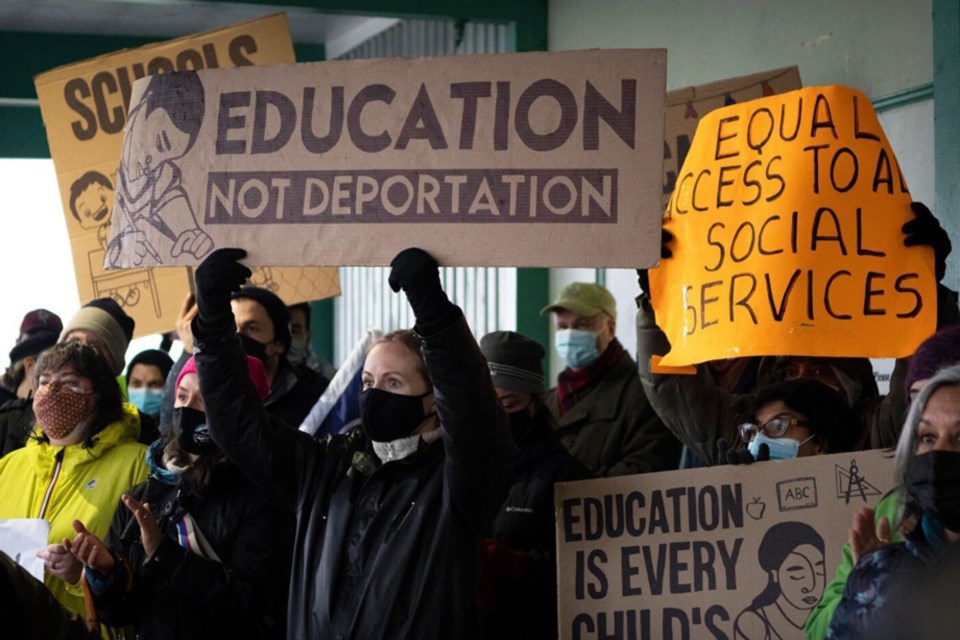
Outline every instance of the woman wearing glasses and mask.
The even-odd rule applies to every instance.
[[[0,459],[0,519],[39,518],[49,522],[48,546],[36,555],[44,559],[45,584],[64,607],[78,614],[85,613],[81,583],[82,564],[70,552],[70,542],[74,536],[73,519],[81,518],[95,534],[102,536],[107,532],[115,506],[130,487],[146,480],[148,473],[144,445],[137,443],[140,427],[138,416],[123,412],[120,390],[111,367],[92,347],[76,342],[56,344],[40,355],[34,370],[34,410],[38,424],[24,447]]]
[[[750,398],[744,421],[739,427],[740,448],[727,449],[725,442],[718,443],[719,459],[733,464],[757,461],[786,459],[853,450],[859,435],[859,423],[856,415],[836,392],[820,382],[807,379],[797,379],[762,387]]]

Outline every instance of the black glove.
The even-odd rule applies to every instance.
[[[230,303],[231,293],[238,290],[252,274],[251,270],[237,261],[247,256],[246,250],[236,248],[223,248],[215,251],[209,255],[195,271],[196,295],[198,310],[198,324],[205,334],[213,335],[234,330],[235,322]]]
[[[661,238],[661,259],[665,259],[672,258],[672,251],[667,245],[674,240],[674,235],[665,229],[662,229]],[[644,269],[637,269],[638,280],[638,284],[641,290],[649,295],[650,293],[648,274],[648,270]]]
[[[939,283],[945,275],[946,265],[946,260],[952,249],[952,244],[947,233],[942,227],[937,219],[923,203],[913,201],[911,204],[915,217],[903,225],[901,229],[906,236],[903,244],[908,247],[922,245],[930,246],[934,249],[936,278]]]
[[[770,457],[769,445],[765,444],[759,445],[758,457],[755,459],[748,449],[738,449],[730,448],[727,442],[722,438],[717,440],[717,464],[730,464],[734,465],[743,464],[749,464],[756,462],[768,461]]]
[[[391,270],[388,281],[391,288],[396,292],[403,290],[411,306],[419,328],[425,333],[432,333],[439,323],[449,315],[454,306],[449,300],[441,285],[438,263],[429,253],[417,248],[409,248],[400,252],[391,263]]]

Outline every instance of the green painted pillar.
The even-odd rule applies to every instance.
[[[955,0],[933,0],[934,93],[935,182],[936,196],[936,214],[952,239],[954,250],[948,261],[947,272],[944,282],[950,289],[960,290],[960,268],[957,256],[960,249],[960,4]]]
[[[538,342],[550,353],[549,318],[540,315],[540,310],[549,303],[549,269],[543,268],[518,268],[517,273],[517,303],[516,312],[518,332]]]
[[[332,297],[324,300],[310,302],[311,316],[310,327],[312,335],[311,347],[315,353],[325,359],[336,367],[338,363],[334,362],[334,301]]]

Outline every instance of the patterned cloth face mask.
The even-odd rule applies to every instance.
[[[77,386],[47,383],[41,385],[34,395],[33,409],[37,419],[37,424],[50,439],[61,440],[75,431],[79,425],[91,416],[94,411],[87,406],[90,393]]]

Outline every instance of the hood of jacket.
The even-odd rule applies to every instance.
[[[852,408],[879,397],[880,396],[871,361],[867,358],[837,358],[824,358],[839,376],[843,390]],[[758,387],[780,382],[785,380],[785,370],[792,356],[764,356],[761,361],[758,373]]]

